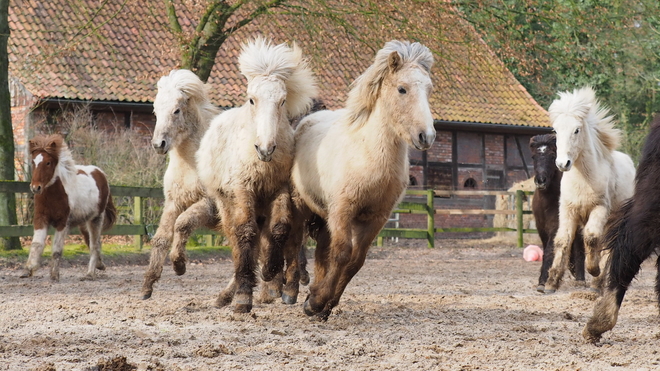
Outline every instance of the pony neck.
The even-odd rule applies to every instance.
[[[351,128],[354,134],[362,137],[363,147],[369,157],[374,161],[388,167],[398,165],[403,165],[407,170],[408,154],[408,145],[406,141],[400,137],[393,125],[392,116],[385,105],[379,99],[376,103],[374,108],[360,126]]]
[[[576,168],[588,182],[594,186],[598,187],[598,181],[596,178],[597,174],[594,170],[599,168],[604,160],[611,164],[612,152],[603,145],[596,136],[597,135],[591,128],[585,132],[587,132],[587,134],[584,147],[574,165]]]
[[[208,128],[212,119],[219,113],[219,110],[214,110],[203,105],[196,109],[191,109],[184,124],[194,129],[191,130],[190,135],[184,138],[181,143],[171,150],[180,158],[194,168],[196,167],[195,154],[200,144],[201,140]]]
[[[65,188],[69,185],[75,183],[76,180],[77,170],[70,151],[67,147],[62,147],[58,155],[58,163],[53,179],[49,182],[49,186],[56,181],[55,180],[59,178],[62,182]]]

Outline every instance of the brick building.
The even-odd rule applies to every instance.
[[[14,135],[19,156],[25,152],[25,143],[39,125],[57,121],[57,113],[83,103],[92,110],[93,124],[99,127],[123,127],[139,130],[148,138],[155,123],[152,105],[158,79],[177,66],[179,51],[169,30],[163,2],[109,2],[99,9],[99,1],[83,0],[74,3],[63,0],[17,0],[9,8],[10,38],[10,71]],[[431,31],[415,37],[437,54],[433,71],[434,93],[430,99],[437,132],[436,142],[428,152],[411,151],[411,182],[416,188],[505,190],[515,182],[528,178],[532,169],[527,143],[532,135],[548,132],[550,126],[546,111],[540,107],[472,29],[456,15],[413,1],[401,1],[393,12],[404,9],[414,22]],[[395,28],[369,26],[351,17],[366,40],[358,41],[343,30],[321,19],[320,31],[311,36],[299,19],[291,15],[282,14],[262,17],[240,29],[225,41],[217,56],[214,69],[209,79],[214,102],[223,108],[243,104],[245,81],[238,71],[237,60],[241,42],[256,34],[270,36],[277,42],[296,41],[309,56],[321,88],[321,99],[330,110],[342,107],[351,82],[369,66],[376,51],[388,40],[407,36]],[[438,219],[441,224],[486,225],[488,220],[473,216],[469,218]],[[183,29],[192,32],[195,20],[179,7]],[[492,200],[479,198],[462,202],[462,207],[482,208]],[[356,3],[337,0],[332,3],[338,7],[356,7]],[[83,28],[91,18],[99,26],[92,31]],[[440,206],[454,201],[439,199]]]

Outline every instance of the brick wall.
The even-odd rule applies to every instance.
[[[427,162],[452,162],[452,132],[448,131],[437,131],[435,141],[432,146],[427,152]]]

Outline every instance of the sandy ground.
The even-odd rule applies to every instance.
[[[365,265],[350,284],[337,308],[326,323],[309,320],[303,313],[301,304],[308,292],[303,288],[297,305],[288,306],[281,303],[256,305],[251,314],[235,315],[230,308],[217,309],[210,304],[228,280],[232,266],[229,260],[192,262],[185,276],[177,277],[168,266],[151,299],[143,302],[139,293],[145,266],[114,264],[96,282],[80,282],[85,266],[77,265],[62,270],[60,283],[50,284],[46,267],[30,279],[18,279],[19,271],[6,268],[0,269],[0,370],[217,370],[234,369],[267,370],[645,370],[660,369],[660,322],[653,292],[655,268],[652,262],[647,262],[625,299],[617,326],[596,346],[584,342],[579,334],[591,312],[595,297],[569,279],[558,293],[546,296],[533,290],[541,263],[523,261],[521,250],[507,244],[479,241],[439,240],[436,249],[425,249],[422,240],[413,247],[373,248]]]

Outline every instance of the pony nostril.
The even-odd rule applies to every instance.
[[[276,145],[274,145],[270,150],[268,154],[269,155],[273,154],[276,148]]]
[[[566,163],[566,168],[570,167],[571,166],[571,162],[569,159]]]
[[[422,132],[422,133],[419,134],[419,138],[420,144],[425,144],[427,143],[427,139],[426,134]]]
[[[539,176],[538,179],[538,183],[542,184],[546,183],[547,179],[545,176]]]

